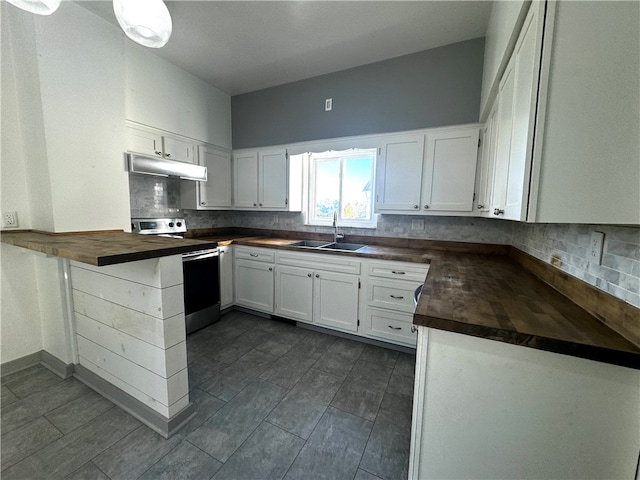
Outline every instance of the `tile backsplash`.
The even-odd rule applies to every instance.
[[[572,224],[532,224],[514,223],[512,245],[549,264],[553,254],[561,258],[560,269],[640,309],[640,227]],[[601,265],[590,263],[587,256],[592,231],[604,232],[605,236],[603,253]]]
[[[342,232],[349,234],[484,243],[509,244],[549,264],[553,254],[561,258],[560,269],[640,309],[640,227],[572,224],[530,224],[482,218],[460,217],[421,217],[402,215],[380,215],[376,229],[339,228]],[[241,227],[321,233],[332,233],[331,227],[305,226],[303,214],[293,212],[204,211],[181,210],[179,214],[185,217],[189,229],[217,227]],[[130,175],[132,215],[149,216],[175,215],[179,205],[179,181],[168,179]],[[593,230],[603,232],[605,236],[602,265],[591,264],[587,258],[587,250]],[[424,228],[413,230],[413,220],[424,220]]]
[[[132,218],[156,218],[176,216],[180,213],[180,179],[138,174],[129,174],[129,192]]]

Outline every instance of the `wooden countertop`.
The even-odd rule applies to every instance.
[[[539,279],[508,256],[478,255],[436,251],[414,317],[414,324],[564,354],[640,369],[640,348],[617,333],[595,317]]]
[[[27,231],[17,231],[15,232],[1,232],[0,237],[1,242],[52,255],[97,266],[102,266],[186,253],[209,248],[216,248],[216,242],[198,239],[180,239],[121,232],[107,232],[62,234]]]
[[[489,254],[496,246],[481,248],[486,254],[448,252],[436,244],[435,249],[399,246],[371,245],[359,252],[321,251],[290,246],[300,238],[282,238],[219,232],[191,239],[177,239],[120,232],[106,232],[74,234],[57,234],[24,231],[20,232],[1,232],[2,242],[52,255],[100,266],[184,253],[231,244],[306,252],[431,264],[422,295],[414,315],[414,324],[444,330],[640,369],[640,347],[621,336],[598,319],[539,279],[508,256]]]

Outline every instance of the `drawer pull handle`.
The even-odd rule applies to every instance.
[[[392,270],[392,273],[398,275],[405,275],[406,272],[402,271],[398,271]]]
[[[396,299],[404,299],[404,296],[402,296],[390,295],[391,298]]]
[[[395,327],[391,325],[388,325],[388,329],[389,328],[393,330],[400,330],[403,328],[401,327]]]
[[[257,257],[260,255],[255,253],[250,253],[250,256],[253,257]]]

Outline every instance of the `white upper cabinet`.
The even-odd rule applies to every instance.
[[[232,186],[231,151],[210,145],[198,145],[198,164],[207,167],[207,182],[181,181],[181,203],[183,209],[212,210],[230,209],[232,204],[231,190]]]
[[[164,133],[159,131],[138,126],[127,125],[127,151],[179,161],[187,163],[196,163],[194,142],[190,139]]]
[[[390,214],[436,214],[472,212],[478,150],[479,127],[474,125],[466,127],[426,130],[422,133],[383,138],[382,152],[378,159],[377,171],[376,212]]]
[[[381,150],[381,154],[377,160],[377,178],[376,201],[375,207],[377,211],[383,213],[404,212],[410,210],[418,211],[420,207],[424,150],[424,135],[419,133],[414,135],[406,135],[385,139]]]
[[[422,192],[422,210],[470,212],[473,210],[473,199],[478,149],[479,127],[473,127],[427,134],[427,142]]]
[[[233,152],[234,188],[234,200],[233,205],[235,209],[280,211],[301,211],[302,201],[302,165],[301,160],[290,160],[285,149],[260,150],[262,151],[248,150]]]
[[[496,117],[496,107],[490,113],[486,124],[481,133],[481,151],[479,157],[479,166],[477,170],[476,205],[476,210],[481,213],[484,214],[490,210],[493,186],[495,165],[495,157],[497,130]]]

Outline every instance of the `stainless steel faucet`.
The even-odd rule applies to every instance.
[[[337,220],[337,212],[338,211],[334,210],[333,214],[333,218],[334,238],[334,243],[337,243],[339,239],[340,240],[344,239],[344,234],[340,233],[338,233]]]

